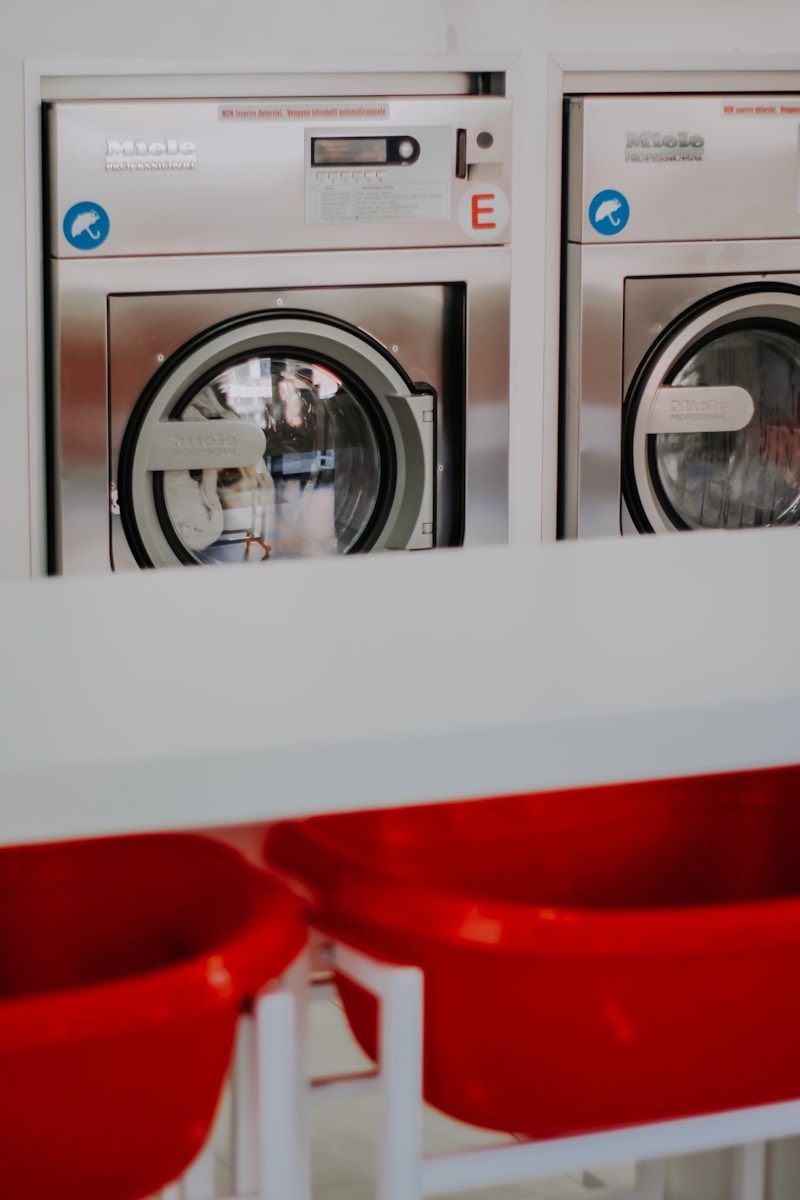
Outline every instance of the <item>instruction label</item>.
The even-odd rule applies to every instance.
[[[310,186],[308,190],[307,221],[314,224],[328,224],[384,222],[444,221],[449,219],[449,202],[448,187],[444,184],[358,179],[339,179]]]

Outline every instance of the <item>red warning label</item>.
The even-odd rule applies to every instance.
[[[218,120],[225,122],[294,121],[387,119],[389,115],[389,104],[384,102],[367,100],[360,102],[324,101],[317,100],[311,101],[299,100],[295,102],[253,102],[231,101],[218,104]]]
[[[727,100],[722,103],[721,108],[722,115],[726,117],[778,117],[783,116],[797,118],[800,114],[800,99],[794,98],[788,98],[780,100],[770,99],[760,100],[748,97],[743,99]]]

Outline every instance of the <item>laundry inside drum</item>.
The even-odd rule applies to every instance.
[[[745,428],[735,431],[651,434],[648,451],[651,471],[666,512],[679,528],[726,529],[800,524],[800,331],[775,322],[762,321],[724,330],[694,349],[667,381],[671,387],[739,386],[747,390],[754,402],[754,416]]]
[[[328,367],[310,359],[257,355],[229,365],[188,397],[184,397],[171,415],[174,420],[247,421],[263,429],[267,446],[263,457],[253,465],[191,470],[168,470],[163,473],[163,498],[169,522],[184,551],[198,563],[259,562],[283,558],[310,558],[349,553],[363,547],[385,487],[385,473],[374,416],[366,401]]]

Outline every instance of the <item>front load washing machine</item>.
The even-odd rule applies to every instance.
[[[508,471],[508,348],[510,103],[500,95],[219,100],[63,101],[46,109],[51,313],[49,512],[51,570],[69,572],[168,565],[275,561],[284,558],[507,541]]]
[[[798,153],[800,98],[784,96],[580,96],[567,102],[567,179],[564,336],[560,477],[560,533],[566,537],[800,524],[800,194]]]

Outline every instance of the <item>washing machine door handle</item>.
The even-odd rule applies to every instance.
[[[391,528],[387,529],[383,544],[386,549],[427,549],[433,547],[435,522],[436,428],[436,397],[431,393],[385,394],[383,399],[399,434],[397,494],[403,497],[403,502]]]
[[[645,433],[650,434],[669,433],[727,432],[743,429],[754,415],[754,402],[750,393],[740,385],[691,387],[675,386],[660,386],[655,391],[648,411],[642,404]]]
[[[257,424],[243,420],[159,420],[142,433],[138,448],[147,471],[162,471],[175,469],[198,470],[209,468],[242,467],[254,466],[266,453],[266,440],[264,432]]]

